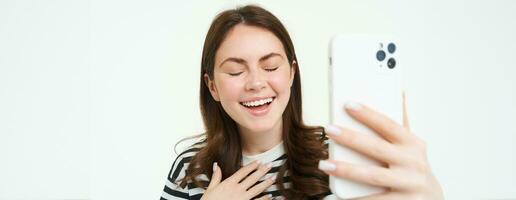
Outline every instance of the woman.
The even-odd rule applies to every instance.
[[[329,125],[324,133],[324,128],[305,126],[302,116],[300,72],[293,44],[287,31],[278,19],[268,11],[256,6],[246,6],[222,12],[213,21],[205,39],[202,56],[200,80],[200,106],[206,130],[200,141],[181,153],[175,160],[171,170],[161,199],[273,199],[322,199],[331,194],[328,184],[328,174],[388,188],[387,192],[363,198],[364,199],[442,199],[442,192],[427,163],[424,143],[409,132],[408,128],[400,125],[359,103],[351,103],[346,106],[346,112],[382,135],[385,140],[363,136],[343,127]],[[387,167],[358,167],[342,162],[328,160],[327,142],[328,138],[371,157],[384,162]]]

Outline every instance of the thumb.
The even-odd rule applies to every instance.
[[[214,161],[213,166],[213,171],[212,175],[211,180],[207,189],[208,190],[209,190],[216,186],[220,183],[221,179],[222,176],[221,171],[216,161],[215,163]]]

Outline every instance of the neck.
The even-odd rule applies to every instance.
[[[239,127],[240,131],[242,147],[242,153],[245,155],[255,155],[267,151],[271,149],[282,142],[282,120],[279,121],[272,129],[264,131],[258,131],[260,132],[250,130],[243,127]]]

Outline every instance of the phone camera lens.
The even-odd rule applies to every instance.
[[[389,43],[387,47],[389,53],[393,54],[396,50],[396,45],[393,43]]]
[[[394,58],[390,58],[387,63],[388,68],[393,69],[396,65],[396,60]]]
[[[386,54],[383,50],[379,50],[376,54],[376,56],[377,60],[382,61],[386,58]]]

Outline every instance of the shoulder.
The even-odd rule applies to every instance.
[[[162,194],[161,199],[189,199],[191,190],[188,186],[181,187],[179,183],[186,175],[186,171],[191,160],[206,144],[205,139],[200,139],[192,145],[188,146],[187,148],[177,155],[174,161],[168,174],[164,189]]]
[[[205,146],[206,146],[206,141],[203,137],[196,142],[188,147],[180,153],[178,154],[173,163],[171,168],[172,168],[168,176],[168,177],[171,181],[176,182],[182,178],[183,178],[185,174],[184,173],[188,167],[189,164],[192,158]]]

